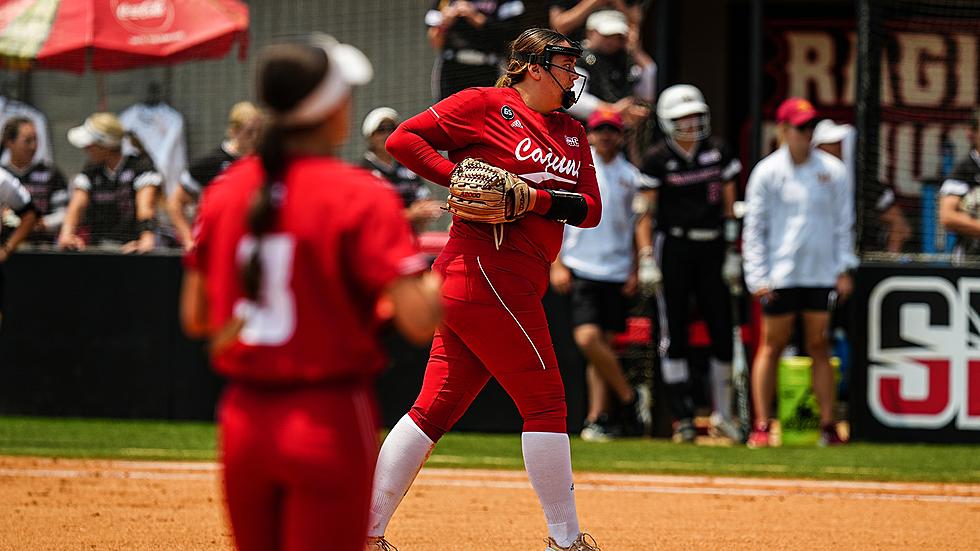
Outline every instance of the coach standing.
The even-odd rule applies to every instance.
[[[854,204],[843,163],[832,155],[810,146],[818,113],[809,101],[799,98],[788,98],[777,109],[777,120],[782,146],[759,163],[752,172],[747,186],[747,208],[743,238],[743,251],[746,283],[753,296],[760,300],[763,310],[762,343],[756,355],[752,371],[755,426],[747,444],[752,448],[768,447],[770,407],[775,391],[776,365],[791,335],[796,315],[802,312],[805,344],[813,363],[813,386],[820,408],[820,445],[841,445],[833,419],[834,377],[830,362],[828,331],[831,312],[837,300],[848,298],[854,285],[847,271],[857,265],[853,250]]]

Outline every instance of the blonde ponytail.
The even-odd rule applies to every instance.
[[[506,72],[498,78],[494,87],[508,87],[521,81],[524,73],[527,69],[529,65],[527,62],[520,61],[512,58],[508,62]]]

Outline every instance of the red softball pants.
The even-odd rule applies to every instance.
[[[369,384],[358,383],[345,387],[321,386],[295,390],[262,390],[233,383],[226,391],[219,406],[220,451],[224,469],[224,491],[236,545],[241,551],[330,549],[340,551],[362,551],[366,537],[373,475],[378,449],[376,411],[372,389]]]
[[[434,442],[451,429],[492,376],[496,379],[514,401],[522,417],[524,432],[566,432],[566,409],[564,389],[541,300],[548,286],[548,266],[518,254],[495,251],[487,255],[443,253],[432,268],[443,276],[444,321],[435,334],[420,394],[408,414]]]

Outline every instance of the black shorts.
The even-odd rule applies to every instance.
[[[765,315],[781,315],[807,311],[829,312],[835,308],[837,293],[834,288],[826,287],[797,287],[791,288],[776,289],[771,296],[761,301],[762,309]]]
[[[622,294],[623,283],[616,283],[590,280],[573,276],[571,290],[572,314],[572,327],[588,324],[595,324],[604,330],[618,333],[625,331],[628,311],[627,297]]]

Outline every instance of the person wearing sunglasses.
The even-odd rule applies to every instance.
[[[849,272],[857,263],[854,253],[854,204],[845,166],[838,158],[812,146],[813,132],[818,120],[817,111],[808,100],[790,97],[778,107],[776,115],[781,147],[758,163],[751,173],[746,192],[747,207],[743,235],[744,274],[748,290],[761,302],[763,313],[761,343],[751,371],[756,424],[748,441],[750,449],[769,446],[769,421],[776,380],[776,365],[791,336],[796,316],[802,315],[806,351],[812,359],[813,387],[820,409],[820,445],[837,445],[843,443],[836,430],[833,411],[835,396],[828,332],[831,313],[838,299],[847,299],[854,287]]]

